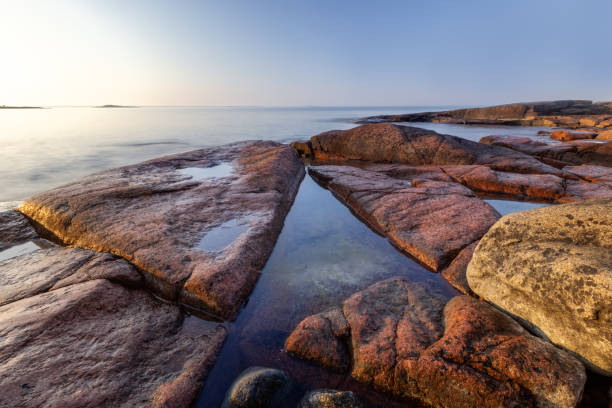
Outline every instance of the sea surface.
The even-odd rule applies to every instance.
[[[0,110],[0,202],[25,199],[33,194],[53,188],[94,172],[134,163],[164,155],[243,140],[264,139],[285,142],[308,138],[321,132],[333,129],[345,129],[356,126],[351,120],[366,116],[439,110],[454,108],[447,106],[411,106],[407,107],[310,107],[288,108],[240,107],[198,107],[74,108],[22,109]],[[491,134],[505,134],[534,136],[539,128],[497,127],[471,127],[430,123],[424,123],[419,126],[477,141],[483,136]]]

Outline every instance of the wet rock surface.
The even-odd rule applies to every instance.
[[[317,166],[310,168],[309,173],[323,185],[329,189],[356,213],[380,233],[388,237],[394,244],[414,257],[434,271],[438,271],[449,263],[464,248],[480,238],[500,216],[492,207],[481,200],[470,190],[458,183],[433,179],[415,178],[409,181],[391,177],[381,172],[369,171],[347,166]]]
[[[244,371],[236,380],[229,391],[227,397],[221,408],[281,408],[286,406],[286,401],[294,386],[291,379],[284,371],[270,368],[260,367],[253,367]]]
[[[0,207],[0,252],[14,245],[38,238],[38,236],[26,217],[14,209],[18,206],[6,205]]]
[[[481,240],[467,269],[468,284],[476,294],[528,322],[553,342],[579,355],[590,367],[603,373],[612,374],[612,310],[609,305],[612,294],[612,197],[544,208],[509,215],[499,220]]]
[[[572,356],[547,342],[531,335],[514,320],[486,303],[466,296],[458,296],[450,299],[424,284],[412,283],[398,277],[377,283],[347,299],[340,309],[350,330],[337,332],[310,326],[308,322],[317,316],[312,316],[303,321],[287,340],[286,346],[288,353],[318,362],[329,352],[316,339],[330,337],[327,342],[339,341],[351,345],[352,376],[360,381],[404,398],[417,397],[434,406],[457,407],[541,406],[546,407],[574,407],[580,399],[586,376],[583,365]],[[329,317],[319,315],[333,327]]]
[[[306,394],[297,408],[362,408],[362,406],[355,394],[349,391],[323,390],[315,390]]]
[[[183,302],[227,318],[232,316],[251,290],[272,248],[304,173],[303,166],[291,148],[274,142],[243,142],[164,157],[139,164],[101,172],[31,198],[18,209],[51,232],[65,243],[104,252],[110,252],[131,262],[141,270],[149,288],[166,299],[174,300],[178,298]],[[222,234],[228,243],[224,248],[212,250],[200,247],[207,234]]]
[[[0,306],[0,390],[0,406],[13,407],[84,407],[111,406],[134,407],[146,406],[165,407],[188,407],[198,391],[208,370],[213,362],[225,336],[225,329],[219,324],[186,319],[176,306],[161,304],[144,291],[128,289],[104,279],[95,279],[26,298]]]

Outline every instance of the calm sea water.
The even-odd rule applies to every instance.
[[[346,129],[354,126],[352,119],[373,115],[416,112],[452,108],[431,106],[427,107],[336,107],[270,108],[226,107],[153,107],[108,109],[92,108],[58,108],[34,110],[0,110],[0,201],[21,200],[34,194],[63,184],[91,173],[114,167],[135,163],[163,155],[196,149],[202,147],[252,139],[265,139],[283,142],[306,138],[331,129]],[[489,134],[535,134],[538,128],[482,128],[426,123],[421,126],[475,140]]]

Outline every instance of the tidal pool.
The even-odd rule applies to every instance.
[[[485,199],[483,200],[492,206],[503,216],[511,213],[533,209],[548,206],[553,204],[550,203],[535,202],[521,201],[516,201],[500,199]]]
[[[221,251],[231,244],[241,235],[248,230],[250,223],[256,218],[253,216],[246,216],[243,217],[232,219],[210,230],[203,236],[198,245],[199,249],[209,252],[216,252]]]
[[[385,238],[376,234],[360,221],[328,191],[319,186],[307,175],[302,184],[272,253],[252,294],[234,322],[227,323],[228,337],[214,367],[194,406],[202,408],[220,407],[230,385],[243,370],[254,365],[283,369],[304,389],[329,388],[355,391],[368,406],[403,406],[422,407],[422,403],[399,403],[351,379],[349,375],[333,373],[310,363],[292,357],[283,352],[284,342],[291,332],[303,318],[325,310],[377,281],[396,276],[401,276],[413,281],[427,282],[451,297],[458,294],[441,275],[432,273],[397,251]],[[287,401],[287,407],[293,406],[301,395],[295,395],[296,401]]]
[[[201,180],[213,178],[222,178],[227,177],[231,174],[233,170],[233,166],[228,163],[222,163],[208,167],[189,167],[177,170],[182,174],[188,176],[194,180]]]

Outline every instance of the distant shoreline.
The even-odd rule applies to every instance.
[[[0,105],[0,109],[44,109],[43,107],[37,106],[10,106],[2,105],[1,107]]]
[[[138,108],[138,106],[133,106],[115,105],[110,104],[108,105],[95,106],[95,108]]]

